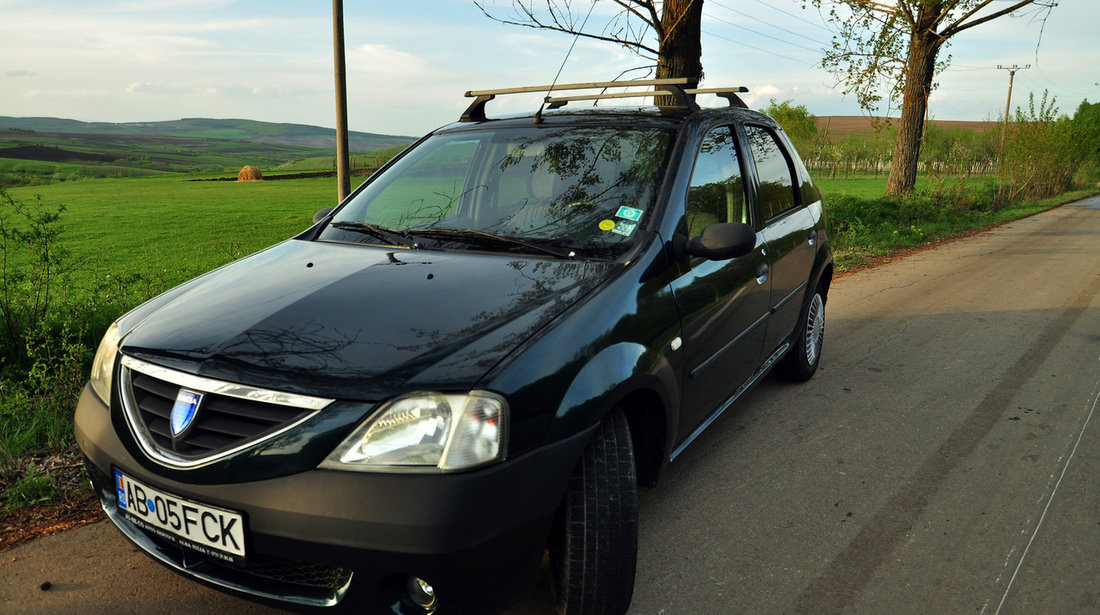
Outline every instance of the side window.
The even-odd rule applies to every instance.
[[[765,220],[772,218],[794,207],[798,202],[795,191],[791,165],[786,155],[773,134],[766,129],[758,126],[746,125],[745,128],[760,182],[759,210]]]
[[[693,170],[686,202],[686,208],[689,237],[696,237],[709,225],[721,222],[737,222],[750,223],[750,217],[746,205],[745,192],[734,135],[729,126],[715,128],[705,137]]]

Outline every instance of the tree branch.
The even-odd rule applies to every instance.
[[[485,16],[502,24],[520,26],[535,29],[544,29],[617,44],[634,50],[641,55],[643,51],[654,56],[658,54],[658,50],[641,42],[640,40],[582,32],[562,20],[554,10],[552,2],[547,2],[548,9],[551,15],[551,23],[544,22],[535,15],[533,10],[521,3],[515,3],[523,13],[527,21],[520,21],[498,17],[490,13],[483,4],[482,0],[473,0],[474,4],[482,11]]]
[[[651,17],[655,17],[655,13],[650,16],[646,16],[633,6],[626,0],[612,0],[617,4],[622,7],[631,14],[636,16],[651,27],[656,31],[660,32],[660,24],[659,19],[657,22],[651,21]],[[639,2],[635,0],[632,4],[637,4],[644,7],[653,7],[653,2]]]
[[[963,21],[974,14],[980,7],[989,4],[990,0],[985,0],[982,4],[971,11],[944,30],[943,34],[943,38],[948,38],[962,31],[976,26],[1008,14],[1013,12],[1028,5],[1033,4],[1037,0],[1023,0],[1008,8],[1000,10],[968,23],[964,24]]]
[[[899,8],[902,13],[901,16],[904,17],[905,21],[912,26],[916,27],[916,16],[912,8],[909,3],[909,0],[899,0]]]

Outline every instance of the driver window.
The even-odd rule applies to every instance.
[[[712,130],[704,139],[694,167],[686,201],[686,211],[689,237],[696,237],[709,225],[722,222],[733,222],[750,223],[734,135],[730,127],[724,126]]]

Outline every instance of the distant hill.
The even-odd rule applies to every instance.
[[[881,121],[890,121],[895,128],[900,118],[874,118],[866,116],[818,116],[816,120],[819,133],[827,131],[830,138],[840,140],[850,134],[869,134],[873,132],[873,122],[877,119]],[[980,132],[995,129],[1001,124],[996,121],[966,121],[938,120],[932,119],[931,123],[941,128],[962,128]]]
[[[188,118],[170,121],[118,123],[91,122],[45,117],[18,117],[0,116],[0,129],[54,133],[94,135],[186,137],[227,140],[311,148],[335,149],[335,130],[302,124],[274,123],[240,119],[222,119]],[[414,141],[414,137],[387,135],[350,131],[349,145],[352,152],[366,152],[398,146],[404,146]]]
[[[0,116],[0,187],[45,183],[95,177],[128,177],[171,173],[236,175],[243,165],[259,166],[267,177],[272,171],[286,174],[335,172],[335,130],[320,127],[234,119],[226,120],[195,118],[161,122],[131,123],[84,122],[57,118],[23,118]],[[369,173],[413,141],[412,137],[353,132],[349,136],[353,172]]]

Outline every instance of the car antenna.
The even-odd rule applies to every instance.
[[[535,115],[534,121],[536,124],[541,123],[543,109],[551,96],[550,96],[571,53],[593,10],[595,5],[600,0],[593,0],[588,13],[578,29],[562,63],[559,68],[550,86],[544,99]]]

